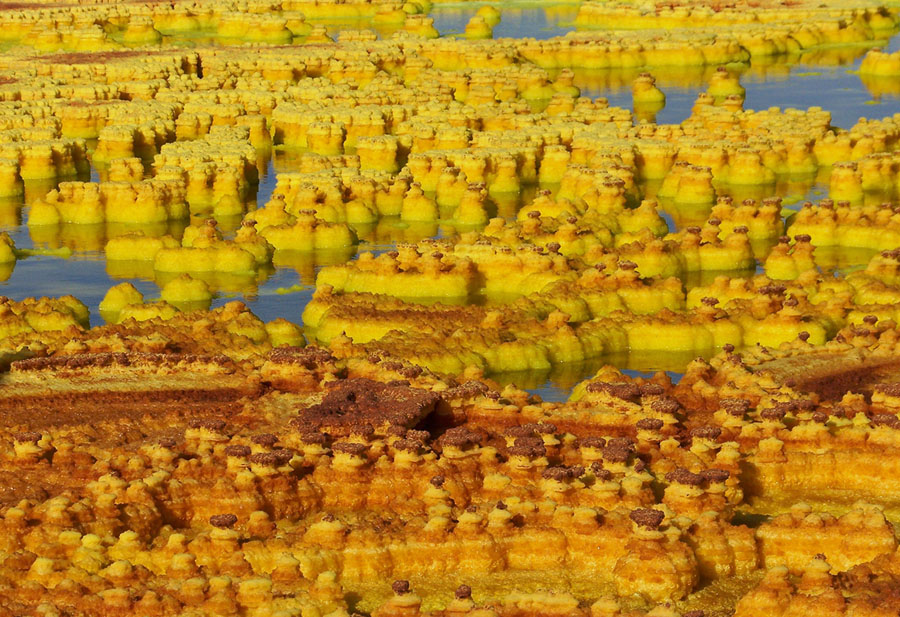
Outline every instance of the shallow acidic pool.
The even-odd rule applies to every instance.
[[[832,125],[848,129],[861,117],[879,118],[900,112],[900,86],[890,82],[863,82],[856,71],[868,47],[826,49],[795,57],[783,57],[738,68],[747,93],[744,109],[754,109],[821,106],[832,114]],[[92,326],[102,322],[97,308],[108,288],[127,279],[150,299],[159,297],[159,287],[151,277],[109,271],[102,252],[105,230],[91,229],[50,237],[32,234],[24,224],[30,200],[41,196],[53,186],[28,185],[25,198],[3,204],[0,213],[0,228],[10,233],[18,248],[72,248],[71,258],[40,254],[19,261],[9,279],[2,282],[2,293],[16,300],[32,296],[71,294],[85,302],[92,310]],[[316,272],[324,265],[341,262],[353,256],[354,250],[329,254],[298,254],[288,259],[276,259],[276,267],[252,283],[243,282],[231,291],[219,291],[213,307],[234,299],[243,300],[264,321],[281,316],[296,322],[313,292]],[[513,382],[552,399],[565,398],[573,385],[607,362],[634,373],[666,369],[677,380],[681,368],[691,359],[690,355],[657,353],[610,356],[582,365],[560,366],[548,373],[496,375],[500,382]],[[512,37],[548,38],[573,30],[571,23],[578,9],[572,5],[536,7],[525,5],[504,9],[502,20],[495,30],[495,38]],[[688,117],[698,94],[705,90],[712,67],[683,69],[650,68],[667,97],[667,106],[656,115],[657,123],[679,123]],[[630,84],[642,69],[629,71],[576,72],[576,82],[585,97],[607,97],[611,106],[631,108]],[[388,251],[394,242],[450,234],[453,230],[438,224],[417,232],[411,239],[409,230],[393,221],[380,221],[376,227],[355,229],[362,240],[357,251]],[[827,177],[821,176],[778,185],[775,190],[789,208],[807,199],[820,199],[827,193]],[[431,14],[441,35],[458,35],[480,5],[437,5]],[[265,205],[273,190],[277,172],[292,170],[291,157],[279,151],[261,163],[261,178],[256,199],[248,208]],[[864,263],[872,253],[861,251],[848,256],[843,266],[852,268]],[[673,229],[684,223],[685,213],[667,211],[666,219]],[[330,33],[362,25],[343,22],[328,25]],[[891,52],[900,49],[900,37],[894,36],[887,47]],[[229,221],[220,221],[220,226],[228,229]]]

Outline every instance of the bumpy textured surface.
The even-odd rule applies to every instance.
[[[3,561],[0,567],[0,602],[15,614],[345,614],[358,610],[378,615],[701,615],[884,615],[900,609],[893,593],[897,540],[892,522],[900,516],[900,496],[890,455],[899,437],[900,332],[891,322],[847,329],[821,348],[802,341],[740,354],[730,348],[710,361],[695,361],[677,386],[664,375],[632,380],[609,366],[578,386],[566,403],[547,403],[512,386],[502,389],[472,370],[459,379],[443,378],[410,363],[338,340],[331,349],[283,347],[243,357],[239,334],[215,356],[199,354],[177,335],[191,324],[155,319],[85,332],[70,341],[51,342],[30,359],[14,359],[0,386]]]
[[[837,128],[826,108],[747,110],[742,75],[765,78],[770,67],[860,61],[859,80],[874,95],[897,93],[900,53],[876,49],[900,28],[897,8],[869,0],[578,2],[570,6],[575,32],[544,38],[493,38],[507,7],[479,6],[457,36],[439,36],[429,0],[175,0],[167,2],[0,2],[0,199],[0,224],[24,229],[35,248],[0,233],[0,280],[28,257],[99,256],[113,282],[98,308],[106,325],[92,327],[88,306],[73,297],[0,299],[0,617],[166,616],[315,617],[635,617],[884,616],[900,614],[898,537],[900,478],[900,248],[900,114]],[[289,267],[314,294],[305,306],[286,294],[281,318],[264,322],[232,294],[252,300],[272,273]],[[510,374],[547,376],[555,370],[576,384],[565,402],[550,402],[507,383]],[[667,101],[665,74],[704,88],[682,123],[656,123]],[[676,383],[664,372],[634,378],[605,363],[652,354],[685,375]],[[581,94],[590,86],[631,89],[633,110]],[[823,198],[795,207],[786,197],[820,191]]]

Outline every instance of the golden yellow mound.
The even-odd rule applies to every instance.
[[[236,304],[215,311],[123,321],[118,325],[58,334],[23,333],[8,338],[10,368],[2,377],[0,438],[8,445],[0,470],[7,481],[0,508],[7,547],[3,601],[26,607],[41,588],[41,602],[66,600],[73,614],[90,614],[98,607],[197,607],[233,615],[266,604],[349,615],[350,606],[378,615],[522,614],[617,615],[780,614],[814,605],[817,615],[843,615],[845,605],[863,615],[872,602],[873,577],[891,585],[900,499],[885,464],[897,438],[896,350],[900,335],[893,322],[843,330],[838,341],[816,348],[804,340],[738,354],[732,346],[708,362],[697,360],[677,386],[663,374],[632,380],[610,366],[577,387],[566,403],[547,403],[513,386],[502,388],[468,368],[460,381],[448,379],[392,356],[336,340],[331,349],[267,346],[267,337],[299,335],[287,322],[264,325]],[[74,597],[66,589],[76,580],[92,580]]]

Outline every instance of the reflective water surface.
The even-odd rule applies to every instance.
[[[93,324],[102,323],[97,306],[109,287],[125,280],[133,282],[149,300],[159,298],[159,287],[166,282],[142,263],[108,265],[101,251],[107,239],[128,231],[126,227],[75,225],[33,232],[23,225],[29,203],[54,187],[46,184],[27,184],[25,197],[0,203],[0,229],[10,232],[18,248],[34,249],[34,254],[20,260],[11,272],[0,272],[2,293],[17,300],[29,296],[74,294],[91,308]],[[796,57],[782,57],[763,63],[734,67],[747,91],[745,109],[764,109],[771,106],[805,108],[817,105],[831,112],[833,125],[847,129],[861,117],[879,118],[900,112],[900,81],[863,79],[856,73],[867,47],[827,49]],[[218,291],[214,307],[233,299],[243,299],[264,321],[282,317],[297,321],[312,293],[317,270],[323,266],[345,261],[357,254],[355,250],[314,253],[277,254],[273,268],[250,278],[221,277],[209,281]],[[586,365],[561,366],[545,373],[496,375],[497,380],[529,388],[552,400],[564,398],[573,385],[608,362],[632,372],[666,370],[674,380],[691,357],[668,354],[636,354],[599,359]],[[577,9],[573,4],[545,5],[515,4],[505,10],[494,36],[547,38],[569,32]],[[667,96],[667,105],[652,118],[659,123],[679,123],[688,117],[698,94],[705,90],[713,67],[690,69],[650,69]],[[454,234],[454,228],[441,224],[407,225],[384,219],[373,225],[355,227],[361,241],[358,251],[387,250],[395,243]],[[585,97],[606,97],[611,105],[631,108],[630,85],[639,70],[594,72],[576,71],[576,82]],[[780,196],[789,210],[805,200],[817,200],[827,195],[827,169],[814,177],[780,180],[776,185],[733,192],[734,198]],[[279,152],[260,161],[261,179],[255,199],[246,205],[249,210],[266,203],[274,189],[276,173],[292,170],[292,157]],[[480,4],[436,6],[432,13],[437,29],[446,36],[458,35]],[[843,271],[858,267],[871,257],[871,251],[817,252],[821,265]],[[673,229],[705,220],[708,209],[692,211],[663,203],[667,220]],[[516,200],[497,205],[501,215],[511,217],[533,194],[534,187]],[[150,230],[179,237],[185,222]],[[331,35],[342,29],[361,28],[364,24],[345,22],[328,24]],[[221,229],[234,230],[240,220],[219,220]],[[900,49],[900,38],[895,37],[885,46],[892,51]],[[657,187],[644,186],[645,196],[653,196]],[[378,32],[383,38],[391,34],[389,27]],[[95,168],[91,176],[95,180],[102,176]],[[720,192],[733,193],[726,187],[718,187]],[[688,287],[701,281],[685,281]],[[758,249],[763,256],[768,247]]]

